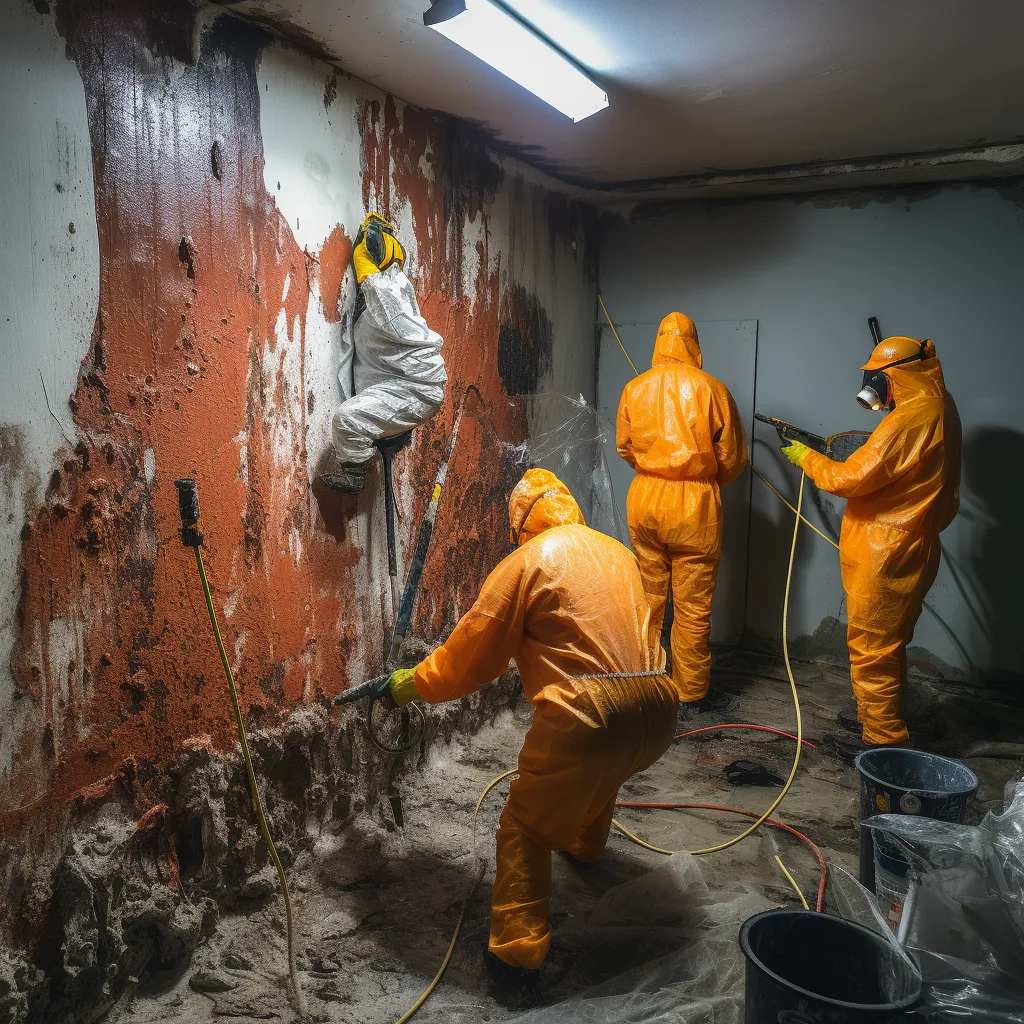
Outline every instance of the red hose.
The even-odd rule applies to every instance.
[[[656,809],[697,809],[735,813],[756,819],[761,816],[758,813],[726,806],[700,803],[617,801],[615,806],[622,807]],[[819,864],[820,876],[816,904],[816,911],[823,911],[827,876],[826,863],[819,847],[802,832],[774,818],[767,818],[766,822],[795,836],[807,845],[814,852]]]
[[[795,741],[797,737],[791,733],[765,726],[749,724],[724,724],[699,728],[678,734],[673,738],[676,740],[704,733],[730,729],[743,729],[769,733],[787,738]],[[809,749],[816,749],[816,745],[806,740],[800,740]]]

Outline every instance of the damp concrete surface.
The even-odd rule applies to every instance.
[[[521,699],[478,733],[435,748],[425,765],[399,777],[405,827],[396,827],[384,801],[319,840],[289,871],[298,931],[298,962],[311,1020],[326,1022],[391,1022],[399,1019],[426,987],[440,965],[482,858],[486,872],[468,907],[462,932],[443,982],[415,1017],[422,1024],[509,1021],[522,1012],[502,1005],[488,986],[485,956],[494,855],[494,835],[508,782],[495,786],[472,827],[473,811],[482,790],[498,775],[513,766],[532,711]],[[268,869],[261,901],[250,902],[248,912],[224,916],[187,962],[137,980],[104,1019],[112,1024],[178,1024],[226,1019],[242,1022],[298,1019],[287,995],[283,903]],[[554,855],[551,912],[553,943],[541,975],[541,1004],[556,1004],[617,973],[613,963],[581,969],[593,944],[592,911],[606,892],[657,868],[665,858],[635,845],[614,829],[603,861],[586,867]],[[990,697],[947,684],[915,680],[909,689],[908,712],[918,746],[954,756],[975,750],[992,756],[966,758],[982,782],[969,821],[1001,806],[1003,787],[1021,760],[992,730],[1021,735],[1020,711],[993,705]],[[765,734],[730,731],[677,741],[656,765],[629,781],[619,795],[625,800],[703,802],[762,811],[778,790],[729,785],[723,767],[738,758],[756,759],[785,777],[792,761],[793,741]],[[857,873],[857,774],[820,747],[805,751],[796,783],[776,816],[819,844],[827,861]],[[814,855],[797,840],[774,829],[764,830],[733,848],[697,861],[712,893],[761,892],[767,905],[793,907],[798,901],[773,861],[778,852],[813,905],[820,875]],[[767,724],[791,731],[795,716],[782,661],[739,651],[718,651],[712,686],[733,696],[734,704],[721,720]],[[749,820],[732,813],[620,809],[619,821],[654,845],[673,850],[714,846],[742,830]],[[802,662],[794,666],[807,736],[813,743],[836,729],[835,712],[849,700],[848,673],[837,667]],[[704,715],[686,724],[692,728],[716,723]],[[735,1012],[739,1021],[742,992],[736,992]]]

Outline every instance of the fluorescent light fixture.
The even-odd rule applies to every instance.
[[[608,106],[607,93],[562,52],[495,0],[435,0],[423,17],[424,24],[434,29],[577,122]]]

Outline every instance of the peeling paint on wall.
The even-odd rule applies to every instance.
[[[0,694],[4,725],[0,733],[0,780],[11,775],[16,740],[38,717],[36,690],[12,678],[7,668],[16,636],[22,538],[30,527],[31,509],[43,502],[48,481],[61,464],[52,455],[60,447],[69,456],[78,436],[67,401],[76,386],[78,365],[93,329],[98,303],[99,263],[92,166],[85,93],[75,66],[65,59],[61,41],[47,18],[19,0],[3,0],[4,33],[0,41],[0,121],[11,144],[0,147],[0,173],[6,198],[0,205],[0,488]],[[64,665],[58,689],[64,691],[68,666]]]
[[[19,527],[5,550],[7,578],[19,601],[2,619],[12,658],[0,681],[8,761],[0,760],[1,824],[9,837],[30,821],[41,848],[52,841],[69,801],[132,762],[140,795],[186,741],[207,736],[222,750],[234,743],[220,673],[196,596],[194,567],[179,542],[174,478],[192,474],[199,482],[215,598],[251,722],[273,726],[297,704],[329,697],[379,668],[391,613],[377,480],[357,502],[309,485],[328,457],[330,416],[350,388],[351,239],[366,208],[390,216],[409,248],[409,268],[426,318],[444,335],[450,385],[443,409],[396,461],[404,547],[415,530],[458,403],[469,383],[480,387],[499,435],[516,441],[527,429],[506,401],[509,391],[545,388],[592,394],[596,216],[578,203],[554,199],[544,177],[457,135],[450,125],[269,40],[258,29],[225,17],[208,29],[192,63],[192,6],[137,0],[65,0],[56,21],[68,57],[49,17],[22,11],[23,33],[47,51],[46,76],[71,76],[79,98],[76,195],[74,248],[93,240],[94,281],[43,278],[44,299],[80,311],[61,349],[48,351],[49,398],[68,441],[40,402],[19,423],[7,414],[22,398],[5,394],[0,458],[6,463],[3,516]],[[507,489],[493,430],[474,420],[463,421],[415,628],[429,639],[449,628],[505,548]],[[46,153],[42,181],[60,160]]]
[[[383,774],[354,716],[328,725],[329,697],[379,670],[392,617],[379,474],[358,501],[325,490],[314,480],[330,457],[330,416],[351,389],[352,238],[367,208],[389,215],[408,248],[408,267],[427,320],[442,333],[450,383],[443,408],[396,460],[401,563],[412,541],[465,386],[481,389],[492,423],[466,416],[451,465],[413,632],[426,644],[448,631],[507,547],[506,501],[512,475],[494,434],[518,442],[528,425],[507,394],[536,388],[593,395],[596,214],[578,203],[553,199],[549,180],[512,160],[492,154],[445,123],[268,38],[258,28],[225,16],[207,26],[197,50],[195,13],[188,0],[63,0],[54,16],[2,0],[14,17],[6,37],[1,103],[25,142],[0,154],[8,178],[3,226],[20,244],[3,247],[5,373],[0,381],[0,593],[0,718],[0,875],[9,898],[0,909],[0,935],[16,966],[0,1009],[42,1020],[94,1019],[141,963],[133,936],[161,928],[187,954],[217,911],[209,896],[260,869],[259,846],[237,784],[209,780],[237,776],[232,725],[191,556],[180,544],[174,478],[198,479],[214,598],[254,742],[268,752],[267,804],[297,850],[312,819],[343,818],[372,798]],[[431,726],[437,736],[476,727],[503,699],[500,687],[487,697],[448,710]],[[81,873],[83,850],[109,825],[132,856]]]

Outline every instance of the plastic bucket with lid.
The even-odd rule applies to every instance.
[[[874,815],[888,813],[915,815],[956,823],[963,823],[970,797],[976,792],[979,784],[977,776],[961,762],[922,751],[905,748],[881,747],[861,752],[855,759],[854,764],[860,776],[860,822]],[[860,881],[869,889],[874,890],[874,874],[875,842],[869,829],[860,829]],[[882,840],[880,844],[888,855],[906,864],[896,847]]]
[[[908,1015],[921,996],[921,975],[915,963],[885,937],[853,922],[815,912],[799,910],[775,910],[756,915],[742,924],[739,941],[746,959],[745,1024],[894,1024],[911,1019]]]

